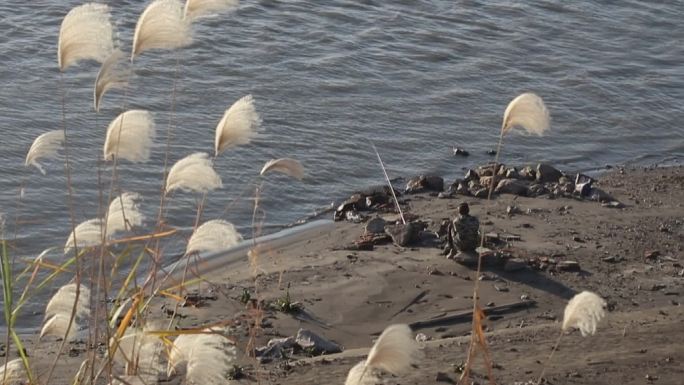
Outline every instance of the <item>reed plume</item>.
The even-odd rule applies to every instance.
[[[65,244],[64,251],[65,254],[73,248],[77,246],[80,248],[96,246],[102,241],[102,230],[103,222],[100,218],[95,218],[83,222],[76,226],[69,236]]]
[[[174,341],[169,355],[168,366],[168,375],[171,376],[179,365],[187,362],[186,383],[197,385],[212,385],[225,384],[227,374],[237,357],[237,350],[233,342],[215,331],[207,330],[205,334],[182,334]]]
[[[168,193],[174,190],[179,189],[187,191],[202,192],[207,192],[222,187],[222,182],[220,177],[212,167],[212,163],[207,153],[195,153],[176,162],[171,168],[168,174],[165,187],[165,192]]]
[[[127,374],[136,376],[142,379],[144,383],[156,383],[161,375],[164,373],[164,366],[162,362],[162,353],[165,351],[163,342],[160,338],[146,332],[157,328],[146,326],[142,328],[129,328],[123,336],[116,342],[113,336],[109,346],[118,346],[114,355],[114,361],[125,366]]]
[[[572,298],[565,307],[563,321],[559,335],[551,352],[542,367],[540,375],[537,381],[537,385],[541,385],[548,365],[559,346],[564,333],[571,328],[578,328],[583,337],[595,334],[598,324],[605,316],[606,301],[596,294],[588,291],[583,291]]]
[[[295,159],[287,158],[281,158],[279,159],[274,159],[267,162],[261,170],[260,175],[264,176],[266,173],[273,172],[278,172],[300,180],[304,179],[304,169],[301,163]]]
[[[7,362],[6,366],[4,363],[0,364],[0,384],[5,385],[23,385],[28,383],[28,379],[24,365],[21,359],[18,358]]]
[[[234,225],[226,221],[217,219],[208,221],[204,223],[195,230],[189,239],[185,254],[187,255],[196,252],[213,252],[228,249],[243,240],[242,236],[236,229]]]
[[[562,330],[566,331],[571,328],[578,328],[583,336],[594,335],[598,324],[605,316],[606,301],[594,293],[588,291],[584,291],[574,296],[570,301],[565,308],[562,326]]]
[[[240,145],[248,144],[258,131],[261,121],[254,105],[254,100],[252,95],[246,95],[237,101],[226,110],[222,118],[216,127],[215,142],[215,155],[217,156],[226,149]]]
[[[113,199],[109,207],[107,217],[107,234],[109,238],[117,232],[129,230],[133,227],[138,227],[142,225],[145,218],[141,212],[139,206],[140,195],[136,193],[125,192],[120,196]]]
[[[146,162],[150,156],[150,151],[156,134],[154,121],[152,115],[149,111],[141,110],[130,110],[121,114],[108,125],[104,147],[104,159],[109,160],[115,157],[128,160],[132,162]]]
[[[69,11],[62,21],[60,31],[58,43],[58,65],[61,72],[81,60],[94,60],[100,62],[104,62],[114,49],[113,30],[110,18],[109,5],[94,3],[86,3]]]
[[[534,134],[541,136],[549,129],[550,123],[550,115],[542,99],[534,93],[523,93],[512,100],[508,105],[504,113],[501,131],[502,135],[504,135],[514,128],[519,127],[523,128],[527,133]]]
[[[128,84],[130,72],[130,64],[126,59],[125,54],[119,49],[115,49],[110,55],[102,64],[95,81],[93,93],[94,107],[95,111],[99,112],[101,101],[103,97],[109,90],[125,88]]]
[[[184,9],[184,18],[195,19],[206,16],[215,15],[219,13],[232,10],[239,5],[239,0],[187,0]]]
[[[370,351],[366,360],[359,363],[350,370],[345,385],[367,385],[374,384],[377,379],[372,372],[373,369],[380,369],[395,375],[399,375],[407,370],[417,357],[419,350],[419,346],[413,337],[412,332],[409,326],[404,324],[395,324],[386,328],[380,336]]]
[[[63,130],[52,130],[54,131],[49,131],[40,135],[35,139],[26,155],[25,166],[34,166],[44,175],[47,173],[39,162],[39,160],[52,158],[56,157],[63,143],[65,138]]]
[[[60,337],[67,335],[67,341],[81,336],[76,331],[79,327],[79,321],[89,318],[90,312],[90,290],[86,287],[75,283],[71,283],[61,287],[53,296],[48,303],[46,307],[44,321],[40,336],[50,335]],[[67,330],[72,313],[73,308],[76,303],[74,318],[71,327]],[[77,290],[79,291],[78,302],[76,302],[76,294]]]
[[[139,18],[137,22],[134,34],[131,61],[138,55],[145,51],[152,49],[176,49],[189,45],[192,41],[192,34],[190,22],[183,17],[183,4],[178,0],[154,0],[144,11]]]

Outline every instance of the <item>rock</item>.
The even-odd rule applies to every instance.
[[[460,252],[451,258],[456,262],[465,266],[471,267],[475,267],[478,265],[478,261],[479,257],[475,252]]]
[[[575,261],[569,260],[565,260],[567,261],[562,261],[557,264],[557,266],[558,270],[563,271],[571,271],[576,272],[581,271],[581,269],[579,263]]]
[[[299,330],[295,339],[296,344],[303,349],[311,351],[318,354],[323,354],[338,353],[342,351],[342,347],[336,343],[318,335],[311,331],[304,329],[299,329]]]
[[[656,250],[648,250],[644,253],[644,257],[648,260],[653,260],[657,259],[660,255],[660,252]]]
[[[384,233],[384,229],[386,224],[385,220],[379,217],[375,217],[368,221],[365,226],[365,233],[370,233],[375,234]]]
[[[519,173],[519,177],[522,179],[531,180],[529,181],[536,180],[536,171],[530,166],[525,166]]]
[[[492,181],[498,181],[499,179],[492,176],[484,176],[480,178],[479,183],[484,187],[485,187],[489,188]]]
[[[520,177],[520,175],[517,169],[515,168],[511,168],[509,169],[508,169],[505,176],[507,177],[505,178],[515,179],[519,179]]]
[[[495,156],[497,152],[497,151],[492,149],[488,150],[486,153],[488,154],[486,155]]]
[[[412,178],[408,181],[405,191],[407,193],[419,193],[427,191],[425,190],[440,192],[444,190],[444,182],[443,178],[438,176],[432,175],[420,175],[420,176]]]
[[[424,227],[421,223],[415,222],[409,222],[405,224],[386,225],[384,231],[392,238],[393,242],[399,246],[404,247],[414,243],[420,240],[420,233]]]
[[[609,201],[611,202],[606,202],[602,203],[602,206],[605,207],[612,208],[616,208],[620,209],[626,207],[621,202],[615,201]]]
[[[589,199],[603,203],[607,202],[616,201],[611,195],[599,188],[593,187],[592,187],[588,195]]]
[[[536,174],[536,180],[541,183],[558,182],[563,175],[559,170],[550,165],[541,163],[537,165]]]
[[[438,199],[452,199],[453,197],[453,193],[451,192],[439,192],[437,196]]]
[[[423,333],[417,333],[415,338],[416,342],[422,343],[426,342],[430,340],[430,337],[429,337]]]
[[[470,169],[466,172],[466,174],[464,180],[464,181],[468,182],[472,180],[479,180],[480,176],[474,170]]]
[[[455,381],[451,378],[450,378],[448,374],[443,372],[437,372],[435,379],[436,382],[444,382],[452,384],[455,384]]]
[[[528,197],[536,197],[549,193],[549,190],[542,184],[534,183],[536,184],[532,184],[528,187],[527,194]]]
[[[483,199],[488,198],[489,193],[489,189],[487,188],[480,188],[473,192],[472,193],[473,196],[478,198],[482,198]]]
[[[365,205],[368,209],[391,202],[393,198],[387,195],[373,195],[369,196],[365,196]]]
[[[453,147],[453,155],[456,156],[462,156],[466,157],[470,155],[469,154],[465,149]]]
[[[291,336],[286,338],[271,339],[266,346],[256,348],[255,351],[257,359],[262,363],[267,363],[276,360],[284,359],[288,356],[288,352],[292,350],[296,344],[294,337]]]
[[[616,263],[621,262],[625,259],[619,256],[608,256],[602,258],[602,261],[608,263]]]
[[[514,205],[509,205],[506,210],[507,214],[511,216],[513,215],[522,213],[522,212],[519,207],[518,207]]]
[[[507,178],[500,181],[496,187],[495,192],[502,194],[510,194],[522,196],[526,196],[528,189],[528,185],[524,182],[520,180],[516,179]]]
[[[504,266],[504,271],[509,272],[513,272],[522,270],[527,268],[527,264],[526,261],[520,258],[512,258],[507,260]]]

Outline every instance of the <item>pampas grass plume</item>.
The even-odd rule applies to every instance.
[[[53,296],[47,304],[45,312],[45,321],[40,334],[41,337],[48,335],[63,337],[66,333],[68,341],[76,335],[74,331],[78,329],[78,321],[87,318],[90,313],[90,292],[88,288],[81,285],[79,288],[76,283],[71,283],[61,287]],[[79,293],[78,301],[76,305],[75,317],[71,326],[67,334],[67,327],[72,314],[73,307],[76,300],[76,293],[78,287]]]
[[[380,369],[395,375],[399,375],[408,369],[417,356],[419,348],[418,343],[414,340],[410,326],[403,324],[396,324],[386,328],[380,336],[372,348],[366,360],[361,362],[351,369],[348,375],[345,385],[359,385],[369,383],[369,371],[376,369]]]
[[[105,160],[109,160],[115,157],[133,162],[146,162],[150,156],[150,151],[156,134],[155,129],[155,124],[152,115],[149,111],[141,110],[130,110],[121,114],[110,123],[107,129],[103,151]]]
[[[93,94],[94,106],[95,111],[99,112],[101,100],[106,92],[112,89],[118,89],[125,88],[128,84],[130,66],[129,62],[125,59],[125,55],[120,49],[115,49],[112,53],[103,63],[97,75],[95,82]]]
[[[225,111],[224,115],[216,127],[215,140],[215,155],[217,156],[226,149],[240,145],[248,144],[255,135],[259,127],[261,121],[254,105],[254,100],[252,95],[246,95],[237,101]]]
[[[64,141],[65,136],[63,130],[52,130],[54,131],[49,131],[40,135],[35,139],[26,155],[25,166],[35,166],[43,175],[47,174],[43,168],[38,162],[39,160],[44,159],[52,158],[56,156],[59,149]]]
[[[176,49],[189,45],[192,41],[192,36],[190,22],[183,17],[183,4],[178,0],[154,0],[144,11],[139,18],[137,22],[134,34],[133,45],[131,56],[131,61],[138,55],[143,52],[152,49]]]
[[[21,359],[18,358],[7,362],[6,369],[5,366],[4,359],[0,364],[0,383],[3,385],[22,385],[28,383],[28,377],[27,379],[25,368]]]
[[[105,4],[87,3],[72,9],[64,18],[61,25],[58,43],[58,65],[61,72],[71,65],[81,60],[95,60],[99,62],[104,62],[114,49],[113,30],[110,19],[109,7]]]
[[[223,250],[233,246],[244,239],[238,232],[233,224],[223,220],[211,220],[204,223],[195,230],[189,240],[186,249],[186,255],[195,252],[211,252]]]
[[[139,194],[135,193],[126,192],[113,199],[109,207],[107,217],[107,236],[112,235],[120,231],[126,231],[133,227],[138,227],[142,225],[145,218],[143,214],[140,211],[138,202],[141,198]]]
[[[594,293],[587,291],[583,291],[572,298],[568,303],[565,309],[562,327],[563,332],[571,328],[578,328],[583,336],[593,335],[596,331],[597,325],[605,316],[606,301]]]
[[[217,385],[226,383],[226,375],[237,356],[237,350],[234,344],[220,334],[213,334],[208,329],[207,334],[187,334],[181,335],[173,342],[168,362],[168,375],[172,375],[177,367],[181,364],[187,362],[186,383],[201,385]]]
[[[534,93],[523,93],[511,101],[505,110],[502,125],[502,134],[505,134],[516,127],[522,127],[529,133],[539,135],[543,135],[545,131],[549,129],[550,123],[550,115],[542,99]]]
[[[294,159],[288,158],[281,158],[268,161],[261,170],[260,175],[264,175],[269,172],[278,172],[290,176],[299,180],[302,180],[304,177],[304,169],[300,162]]]
[[[222,182],[220,177],[212,167],[212,163],[207,153],[195,153],[176,162],[171,168],[167,177],[165,188],[166,194],[177,189],[198,192],[207,192],[222,187]]]
[[[162,362],[162,353],[165,351],[163,341],[158,337],[147,333],[150,330],[160,329],[162,325],[153,324],[142,328],[128,328],[125,333],[118,341],[118,348],[114,354],[114,361],[126,367],[129,374],[135,374],[144,380],[144,383],[156,383],[159,377],[164,371],[164,366]],[[114,346],[114,336],[110,342],[110,346]]]
[[[100,218],[87,220],[79,224],[70,234],[65,244],[64,251],[65,254],[77,245],[79,247],[91,247],[100,243],[102,239],[102,230],[103,222]]]
[[[187,0],[184,9],[184,17],[191,19],[196,19],[204,16],[215,15],[218,13],[228,11],[236,8],[239,4],[239,0]]]

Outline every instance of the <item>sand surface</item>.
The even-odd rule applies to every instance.
[[[480,303],[487,309],[520,302],[523,297],[535,304],[489,315],[486,326],[497,384],[513,384],[536,380],[558,334],[565,304],[575,293],[588,289],[607,299],[610,311],[594,337],[582,338],[577,331],[565,336],[547,370],[546,379],[553,384],[683,384],[684,368],[684,311],[680,305],[684,288],[684,170],[680,167],[615,171],[600,177],[598,184],[626,206],[620,209],[604,207],[599,203],[572,199],[525,198],[506,195],[496,197],[488,209],[485,200],[459,196],[453,199],[439,199],[428,194],[402,196],[409,211],[430,224],[429,229],[436,231],[443,219],[453,215],[459,203],[466,200],[489,232],[519,235],[521,239],[499,246],[512,256],[527,261],[578,261],[581,271],[561,271],[553,266],[539,270],[534,263],[523,270],[507,271],[501,267],[486,268],[481,283]],[[364,233],[364,224],[336,222],[333,230],[279,249],[264,249],[258,253],[256,269],[247,261],[212,273],[200,290],[215,297],[200,306],[179,307],[178,327],[187,327],[230,321],[243,353],[249,339],[249,313],[239,299],[245,290],[253,297],[269,302],[284,297],[289,285],[290,300],[300,302],[304,310],[293,315],[271,310],[263,312],[255,343],[263,346],[270,338],[295,335],[300,328],[309,329],[344,346],[344,353],[310,358],[303,353],[262,365],[249,357],[240,358],[248,377],[234,383],[253,383],[294,385],[317,384],[343,384],[348,370],[365,356],[375,337],[389,324],[425,322],[471,310],[474,270],[446,259],[434,245],[401,248],[391,243],[375,246],[373,251],[355,251],[346,249]],[[467,315],[456,320],[413,328],[428,338],[423,350],[424,358],[404,377],[384,376],[388,384],[439,384],[458,380],[458,370],[465,360],[471,325]],[[66,345],[71,352],[59,360],[57,383],[68,383],[82,361],[86,347],[83,343]],[[58,345],[48,342],[36,344],[37,336],[28,336],[29,350],[40,372],[53,357]],[[153,304],[153,317],[169,320],[165,309],[174,305],[168,299]],[[479,359],[472,377],[480,384],[487,382]],[[517,206],[519,214],[507,215],[508,206]],[[396,214],[380,214],[388,219],[396,219]],[[257,271],[256,287],[252,272]]]

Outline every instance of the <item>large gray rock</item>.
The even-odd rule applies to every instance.
[[[420,175],[420,176],[412,178],[408,181],[405,191],[407,193],[419,193],[427,191],[434,191],[439,192],[444,191],[444,182],[443,178],[435,175]]]
[[[553,183],[558,182],[561,177],[563,176],[562,172],[558,170],[552,166],[547,164],[538,164],[536,171],[536,178],[537,182],[544,183]]]
[[[536,180],[536,172],[531,166],[527,166],[520,170],[519,174],[520,178],[528,180]]]
[[[403,247],[416,243],[420,240],[420,232],[424,229],[424,225],[422,223],[414,222],[410,222],[403,224],[389,225],[385,226],[385,231],[392,239],[396,245]]]
[[[510,194],[522,196],[526,196],[528,189],[528,184],[520,180],[516,179],[502,179],[498,184],[495,191],[500,194]]]
[[[384,229],[386,224],[385,220],[379,217],[375,217],[368,221],[365,226],[365,232],[368,233],[375,234],[384,233]]]
[[[326,354],[342,352],[342,347],[338,344],[321,336],[320,336],[309,330],[303,329],[300,328],[295,339],[297,345],[304,349],[311,351],[317,354]]]

